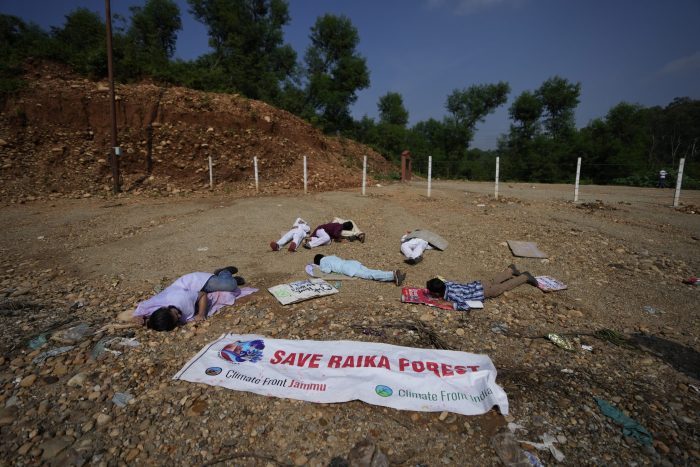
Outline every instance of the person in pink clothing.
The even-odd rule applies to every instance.
[[[214,273],[196,272],[181,276],[165,289],[153,297],[140,303],[133,314],[133,318],[141,321],[150,329],[158,331],[171,331],[177,326],[195,320],[201,320],[205,319],[219,308],[227,304],[232,304],[236,297],[243,295],[238,287],[246,282],[241,276],[232,276],[238,272],[237,268],[232,266],[218,270]],[[218,293],[228,293],[223,297],[214,296]],[[214,298],[221,298],[217,302]],[[253,292],[247,291],[246,295]]]

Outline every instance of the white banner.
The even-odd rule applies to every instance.
[[[257,335],[226,334],[204,348],[172,378],[271,396],[323,403],[332,403],[360,400],[370,404],[417,411],[448,411],[466,415],[484,414],[496,404],[504,415],[508,413],[508,401],[506,393],[496,383],[496,369],[488,356],[455,351],[414,348],[358,341],[323,341],[270,339]]]

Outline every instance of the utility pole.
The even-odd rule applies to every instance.
[[[105,0],[106,18],[106,39],[108,67],[108,76],[110,92],[111,139],[112,150],[110,156],[110,161],[113,180],[113,193],[116,194],[120,192],[120,187],[119,178],[120,178],[118,157],[121,152],[117,142],[116,106],[115,101],[112,43],[112,28],[110,0]]]

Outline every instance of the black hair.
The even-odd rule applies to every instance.
[[[169,311],[170,307],[163,307],[159,308],[151,314],[147,321],[147,328],[157,331],[170,331],[174,329],[177,325],[177,321],[172,315]]]
[[[323,254],[317,254],[316,256],[315,254],[314,261],[313,259],[314,264],[319,265],[321,260],[324,256]]]
[[[430,291],[430,293],[441,298],[444,298],[446,287],[444,281],[437,278],[429,279],[426,284],[426,288]]]
[[[354,227],[353,223],[351,221],[347,221],[342,224],[342,230],[352,230]]]

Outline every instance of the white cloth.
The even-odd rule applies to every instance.
[[[352,222],[353,226],[352,230],[342,230],[341,236],[345,238],[350,237],[355,237],[363,233],[363,231],[359,229],[356,222],[352,220],[335,217],[331,222],[343,224],[347,221]]]
[[[276,242],[280,247],[284,245],[291,240],[299,247],[302,241],[307,235],[310,230],[310,226],[301,218],[297,218],[293,225],[293,228],[286,233]]]
[[[315,236],[311,237],[308,243],[309,247],[312,248],[328,244],[331,242],[331,238],[328,234],[324,229],[317,229]]]
[[[409,259],[415,259],[421,256],[426,249],[433,249],[427,241],[419,238],[406,239],[406,234],[401,239],[401,253]]]

